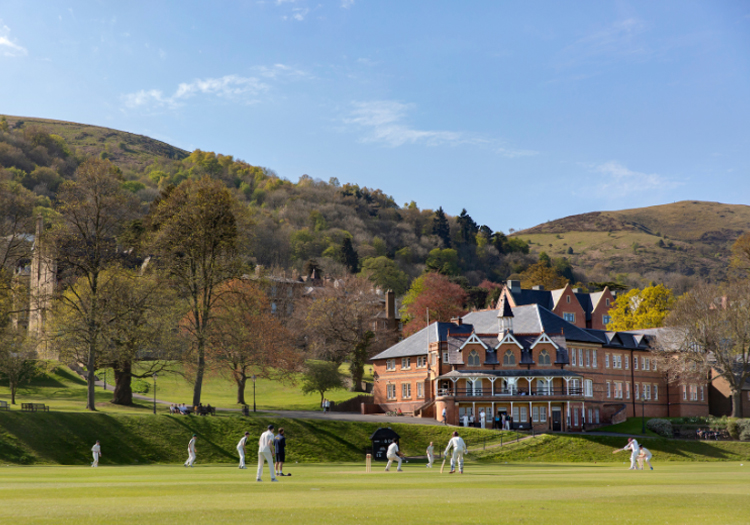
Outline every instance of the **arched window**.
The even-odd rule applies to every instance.
[[[468,358],[468,366],[480,366],[480,361],[479,354],[474,350],[473,350],[469,353]]]
[[[506,366],[514,366],[516,363],[515,355],[514,354],[511,350],[507,350],[504,355],[503,358],[503,365]]]
[[[551,363],[551,358],[549,354],[546,350],[542,350],[539,355],[538,360],[538,364],[541,365],[550,365]]]

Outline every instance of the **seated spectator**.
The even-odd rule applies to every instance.
[[[184,402],[179,408],[180,414],[185,415],[186,415],[187,411],[187,407],[186,409]]]

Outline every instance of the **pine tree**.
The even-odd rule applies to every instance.
[[[348,267],[350,273],[355,274],[359,271],[359,258],[357,253],[352,244],[351,238],[345,237],[342,244],[341,251],[342,262]]]
[[[445,248],[450,248],[451,246],[450,229],[448,221],[441,206],[435,213],[433,220],[433,225],[432,232],[442,240]]]

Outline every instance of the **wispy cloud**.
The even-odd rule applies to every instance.
[[[19,44],[10,37],[10,28],[6,25],[2,24],[0,20],[0,55],[8,57],[17,57],[26,56],[28,53],[27,49]]]
[[[397,147],[407,144],[423,144],[429,146],[437,146],[444,145],[455,146],[465,144],[480,145],[492,148],[495,152],[509,158],[534,155],[539,152],[528,150],[518,150],[510,148],[500,141],[481,137],[464,132],[440,130],[428,130],[418,129],[409,125],[406,121],[407,113],[414,108],[414,104],[406,104],[395,101],[369,101],[352,103],[353,108],[347,116],[341,120],[348,126],[358,128],[364,132],[360,141],[366,143],[378,143],[391,147]]]
[[[121,96],[124,106],[131,109],[139,108],[154,109],[164,108],[169,109],[175,109],[183,105],[189,100],[197,96],[223,99],[245,104],[251,104],[259,102],[259,98],[272,89],[272,82],[285,78],[293,79],[307,76],[304,72],[282,64],[276,64],[270,67],[264,66],[255,68],[255,76],[228,75],[217,78],[196,79],[190,82],[180,83],[172,94],[166,94],[160,89],[145,89],[132,93]]]
[[[619,162],[613,160],[599,164],[588,164],[589,169],[602,177],[596,187],[599,193],[603,195],[614,195],[618,197],[639,193],[676,188],[683,183],[655,173],[647,173],[631,170]]]
[[[345,9],[348,9],[354,5],[355,1],[356,0],[341,0],[341,7]]]
[[[310,12],[310,8],[293,8],[291,14],[282,16],[282,20],[290,20],[303,21],[309,12]]]
[[[583,65],[602,64],[624,59],[644,58],[652,54],[652,52],[641,37],[643,33],[647,31],[648,25],[644,21],[633,18],[629,18],[614,23],[579,39],[560,51],[556,64],[557,68],[569,68]]]

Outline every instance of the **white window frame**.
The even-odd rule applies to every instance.
[[[535,424],[539,422],[539,406],[533,406],[532,409],[532,420]]]
[[[401,383],[402,389],[402,399],[411,399],[411,383]]]
[[[622,388],[623,383],[621,382],[615,382],[615,390],[614,397],[617,399],[622,399],[623,395],[623,386]]]
[[[427,366],[427,356],[417,356],[416,364],[416,368],[426,368]]]
[[[595,422],[597,424],[601,423],[600,422],[600,412],[598,408],[596,408],[595,410],[594,408]]]
[[[563,312],[563,319],[567,322],[573,324],[575,323],[575,313],[567,312]]]
[[[571,348],[571,366],[573,366],[577,367],[577,352],[576,348]]]
[[[609,353],[605,353],[605,368],[608,369],[610,368],[610,355]]]
[[[687,385],[683,385],[683,400],[687,400]]]
[[[591,368],[591,362],[590,349],[586,349],[585,352],[585,356],[586,368]]]
[[[448,364],[449,362],[449,353],[447,350],[442,352],[442,360],[443,364]]]
[[[631,393],[630,382],[627,382],[625,383],[626,387],[626,399],[630,399],[631,397]]]
[[[547,422],[547,407],[545,406],[541,406],[540,409],[540,422],[544,423]]]
[[[644,383],[642,387],[643,389],[643,393],[646,400],[651,400],[651,385],[646,383]]]
[[[584,349],[580,348],[578,350],[578,357],[579,367],[583,368],[584,366],[583,350]]]
[[[593,397],[593,380],[589,379],[585,379],[584,382],[584,397]]]
[[[546,365],[551,366],[552,362],[551,356],[547,350],[543,349],[539,354],[538,360],[540,365],[542,364]],[[546,357],[545,361],[549,361],[548,362],[542,363],[542,355],[545,355]]]
[[[403,357],[401,361],[401,369],[403,370],[407,370],[411,369],[411,361],[410,357]]]
[[[657,370],[657,363],[656,359],[652,359],[652,371],[656,372]]]
[[[602,318],[603,325],[605,326],[611,322],[611,316],[607,315],[603,315]]]
[[[640,396],[639,398],[640,392],[639,387],[639,383],[634,383],[634,395],[636,400],[640,400]]]
[[[481,366],[481,361],[479,355],[479,353],[475,350],[471,350],[468,355],[467,358],[467,366],[477,367]],[[472,363],[473,357],[476,357],[476,363]]]
[[[519,422],[529,423],[528,422],[528,407],[526,406],[521,406],[520,409],[520,417]]]
[[[393,383],[389,383],[386,385],[387,393],[386,391],[387,399],[390,399],[388,400],[396,399],[396,385]]]
[[[649,371],[651,370],[650,364],[650,360],[649,358],[645,358],[645,365],[644,370]]]
[[[630,364],[630,356],[626,354],[624,356],[624,368],[625,370],[629,370]]]
[[[612,385],[610,381],[607,381],[606,384],[606,389],[607,393],[606,396],[607,398],[611,398],[611,387]]]
[[[639,357],[635,356],[633,364],[633,369],[635,370],[639,370],[638,359],[638,358]]]
[[[592,368],[598,368],[597,350],[595,349],[593,350],[592,351]]]
[[[396,369],[396,359],[387,359],[386,362],[386,371],[395,371]]]
[[[516,359],[515,355],[512,350],[508,349],[503,355],[503,366],[516,366]],[[514,363],[510,363],[506,364],[506,358],[509,354],[512,358]]]
[[[658,400],[658,386],[657,384],[653,384],[653,389],[652,387],[654,400]]]
[[[700,386],[700,401],[704,401],[704,387],[702,386]]]
[[[422,382],[418,382],[417,385],[417,398],[423,398],[425,397],[424,390],[424,383]]]

